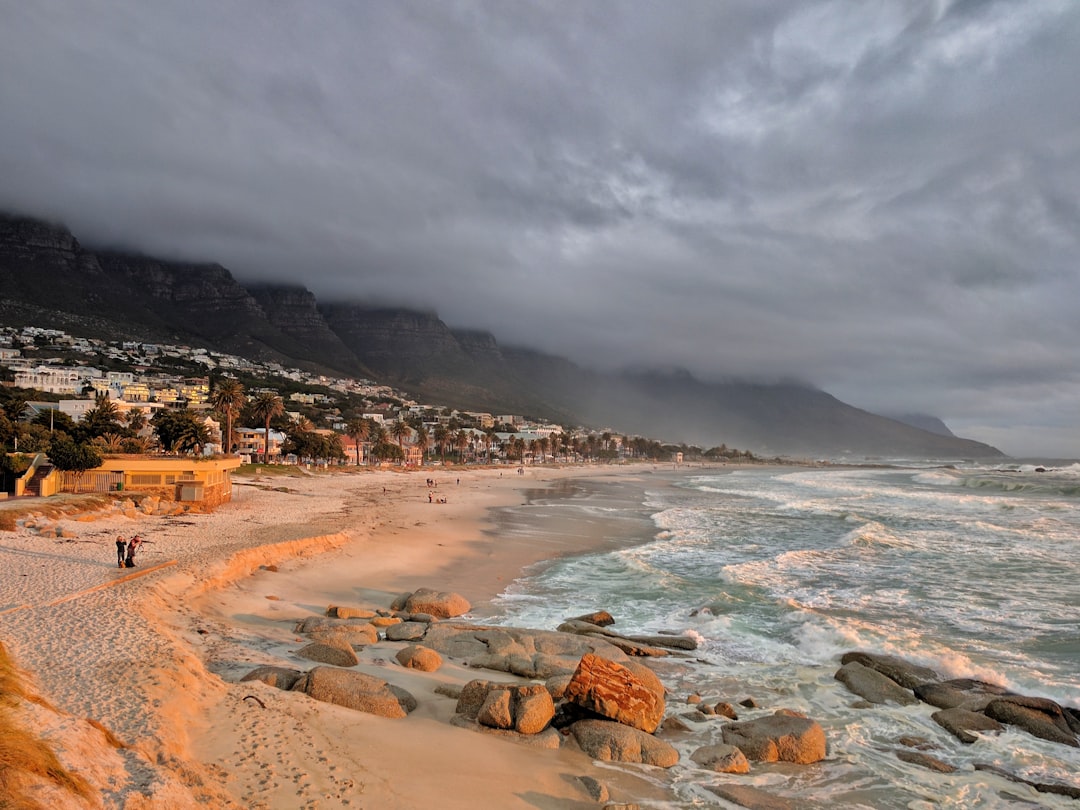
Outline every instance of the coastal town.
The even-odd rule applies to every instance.
[[[30,454],[47,451],[58,429],[106,454],[172,453],[204,457],[227,454],[248,462],[318,465],[420,464],[445,462],[516,463],[607,461],[630,457],[672,460],[702,456],[702,449],[622,435],[610,429],[592,430],[527,419],[520,415],[458,410],[416,401],[402,392],[368,379],[330,377],[272,362],[260,362],[205,348],[133,341],[112,341],[74,336],[58,329],[0,327],[0,371],[3,375],[7,421],[2,438],[12,451]],[[722,447],[708,451],[707,458],[751,458],[750,454]]]

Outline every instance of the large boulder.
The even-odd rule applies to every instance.
[[[369,619],[353,618],[345,619],[317,616],[310,616],[298,622],[295,628],[295,632],[303,634],[309,634],[317,630],[322,630],[333,628],[348,627],[358,625],[368,625]]]
[[[354,624],[313,630],[308,636],[313,641],[317,641],[328,644],[341,646],[362,647],[379,642],[378,630],[371,624],[366,622],[361,624]]]
[[[770,762],[781,761],[805,765],[825,759],[827,746],[824,731],[818,723],[798,713],[781,710],[772,715],[754,720],[728,724],[722,728],[723,742],[740,748],[749,760]]]
[[[465,661],[469,666],[510,673],[532,680],[545,680],[556,675],[573,673],[583,655],[589,653],[615,661],[629,661],[629,656],[599,637],[584,637],[549,631],[440,622],[429,627],[423,641],[424,645],[436,650],[447,658]]]
[[[723,744],[700,747],[691,754],[691,760],[706,769],[721,773],[747,774],[750,770],[750,765],[742,751],[734,746]]]
[[[912,705],[920,702],[912,693],[887,676],[856,661],[851,661],[843,665],[835,674],[835,679],[841,682],[853,693],[874,704],[895,703],[901,705]]]
[[[529,747],[547,750],[556,750],[561,747],[563,739],[561,734],[553,728],[548,728],[537,734],[523,734],[511,729],[502,729],[481,725],[475,719],[471,719],[463,715],[456,715],[450,719],[451,725],[494,736]]]
[[[941,676],[935,670],[912,663],[896,657],[857,651],[851,651],[841,656],[841,664],[845,665],[852,662],[859,663],[884,675],[907,689],[912,690],[921,684],[940,682]]]
[[[515,684],[499,683],[483,680],[472,680],[463,687],[456,708],[457,713],[486,727],[515,731],[526,735],[539,734],[548,727],[555,714],[554,702],[546,688],[539,684]]]
[[[615,624],[615,620],[610,613],[604,610],[600,610],[591,613],[569,619],[567,621],[585,622],[600,627],[605,627]]]
[[[587,653],[582,657],[565,693],[565,698],[572,703],[607,718],[651,734],[655,732],[663,718],[665,707],[665,688],[653,672],[642,665],[629,661],[620,664]]]
[[[414,641],[422,639],[426,633],[429,625],[421,622],[407,621],[386,627],[385,632],[386,639],[389,641]]]
[[[395,659],[404,667],[425,672],[433,672],[442,666],[442,658],[436,651],[417,645],[409,645],[396,652]]]
[[[311,670],[294,685],[293,690],[302,692],[317,700],[388,718],[404,718],[418,706],[417,701],[409,692],[372,676],[360,672],[329,667],[316,667]]]
[[[342,667],[348,667],[357,665],[359,660],[354,650],[349,645],[330,644],[322,642],[312,642],[294,653],[299,657],[321,663]]]
[[[459,594],[451,592],[438,592],[429,588],[421,588],[408,595],[399,609],[403,609],[409,613],[417,613],[428,614],[436,618],[445,619],[451,618],[465,614],[471,609],[471,604]]]
[[[982,711],[993,700],[1013,693],[1003,687],[987,682],[966,678],[949,680],[938,683],[926,683],[914,687],[914,694],[922,701],[941,709],[962,708],[972,711]]]
[[[1015,696],[1009,696],[990,701],[985,710],[985,714],[994,720],[1021,728],[1036,737],[1074,747],[1080,748],[1080,743],[1070,727],[1060,706],[1054,702],[1046,699]]]
[[[970,711],[959,706],[947,709],[943,709],[933,713],[931,717],[935,722],[958,738],[963,743],[970,744],[978,741],[978,735],[972,732],[982,731],[999,732],[1004,731],[1004,726],[995,720],[981,713]]]
[[[570,726],[571,733],[577,743],[585,753],[597,760],[640,763],[666,768],[673,767],[679,760],[678,752],[670,745],[645,732],[616,722],[590,719],[579,721]]]
[[[252,681],[258,681],[283,690],[290,690],[303,675],[302,671],[284,667],[267,665],[259,667],[244,675],[240,680],[241,682]]]

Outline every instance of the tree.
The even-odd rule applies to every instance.
[[[103,436],[109,433],[119,434],[124,432],[119,410],[116,404],[105,395],[99,395],[96,399],[94,407],[87,411],[83,418],[76,427],[76,434],[86,441]]]
[[[224,417],[226,425],[223,450],[227,454],[231,454],[234,446],[232,429],[235,419],[239,414],[245,402],[243,387],[237,380],[230,378],[224,378],[217,381],[211,394],[209,401],[212,408]]]
[[[434,428],[433,436],[436,446],[439,447],[441,460],[445,462],[445,453],[450,441],[450,432],[446,425],[440,423]]]
[[[420,463],[423,464],[425,454],[430,446],[431,438],[427,429],[421,424],[414,428],[416,435],[415,443],[421,450],[421,458]]]
[[[464,455],[466,450],[470,445],[470,435],[464,430],[458,430],[453,437],[454,446],[457,448],[459,455],[459,463],[464,463]]]
[[[369,438],[371,431],[371,424],[370,420],[362,418],[354,418],[347,423],[346,428],[346,434],[355,442],[356,463],[358,467],[361,463],[360,454],[361,443]]]
[[[273,418],[284,414],[284,405],[281,399],[277,394],[270,392],[260,392],[252,403],[252,411],[254,416],[262,421],[264,426],[264,446],[263,463],[268,463],[270,422]]]
[[[186,408],[181,409],[166,409],[158,411],[151,420],[152,425],[162,448],[167,452],[183,453],[189,451],[200,452],[203,446],[209,442],[210,438],[209,430],[196,414]]]
[[[87,443],[77,443],[64,435],[54,440],[48,452],[49,460],[57,470],[75,473],[75,489],[77,493],[82,476],[86,471],[100,466],[102,462],[102,455],[98,449]]]
[[[404,450],[403,445],[404,439],[411,435],[412,430],[404,420],[399,420],[394,423],[390,430],[390,435],[397,443],[399,448],[402,452],[402,457],[404,457]]]

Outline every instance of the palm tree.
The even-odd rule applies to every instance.
[[[404,453],[403,444],[405,439],[411,435],[412,430],[406,422],[400,419],[394,423],[390,429],[390,435],[397,443],[402,452],[404,458]]]
[[[264,427],[264,446],[263,463],[268,463],[270,421],[274,418],[284,413],[284,405],[281,399],[277,394],[268,391],[259,393],[252,404],[252,414],[257,418],[263,421]]]
[[[367,440],[371,432],[371,422],[363,418],[354,418],[347,423],[346,428],[346,434],[355,442],[356,462],[357,466],[361,464],[360,455],[360,448],[363,441]]]
[[[431,438],[427,429],[421,424],[415,428],[416,438],[416,445],[420,447],[421,451],[421,456],[420,463],[423,465],[424,457],[431,443]]]
[[[465,450],[469,447],[470,443],[469,434],[464,430],[459,429],[454,435],[453,439],[455,447],[458,449],[459,455],[459,463],[464,463],[464,456]]]
[[[223,451],[227,455],[232,452],[233,444],[233,422],[245,403],[242,385],[237,380],[230,378],[225,378],[217,381],[209,400],[212,407],[218,412],[225,417],[226,428]]]
[[[435,427],[433,435],[434,440],[440,451],[441,460],[445,462],[445,452],[450,440],[450,432],[446,425],[441,423]]]

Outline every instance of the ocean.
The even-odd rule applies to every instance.
[[[1054,467],[909,464],[875,467],[656,468],[639,476],[562,482],[555,489],[530,492],[527,504],[501,511],[495,531],[541,536],[548,531],[605,537],[604,551],[546,562],[530,569],[485,609],[487,623],[554,629],[565,618],[604,608],[618,620],[612,629],[627,634],[675,631],[695,636],[700,644],[694,660],[664,661],[662,677],[670,688],[669,709],[695,691],[709,702],[754,699],[762,708],[741,711],[740,719],[751,719],[785,707],[803,712],[824,726],[830,747],[827,762],[806,766],[754,766],[748,776],[717,775],[694,767],[688,756],[699,746],[720,741],[719,719],[677,743],[682,762],[657,780],[670,783],[671,803],[646,807],[718,806],[719,800],[703,786],[736,780],[793,800],[850,808],[989,808],[1026,806],[1076,808],[1080,802],[1040,792],[973,767],[986,762],[1031,780],[1080,785],[1080,750],[1040,740],[1014,728],[965,746],[932,721],[930,705],[855,707],[859,699],[833,678],[842,652],[860,650],[895,655],[954,677],[976,678],[1080,707],[1080,464]],[[958,768],[945,775],[897,759],[900,737],[919,737],[935,747],[927,752]]]

